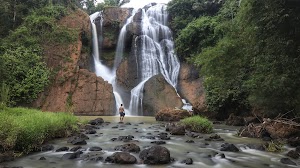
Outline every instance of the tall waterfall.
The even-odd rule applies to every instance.
[[[102,33],[103,23],[102,12],[97,12],[91,15],[90,14],[90,19],[92,27],[93,46],[93,50],[92,52],[94,60],[95,67],[95,71],[96,75],[101,77],[108,82],[113,85],[113,92],[115,97],[116,103],[116,109],[118,109],[118,108],[122,102],[122,99],[118,92],[116,90],[116,85],[115,81],[116,75],[115,69],[112,70],[110,69],[102,63],[101,58],[101,53],[103,38],[102,34],[98,34],[96,25],[97,23],[101,25],[97,26],[101,29],[98,31]],[[98,18],[100,17],[99,23],[94,19]],[[118,113],[116,110],[116,114]]]
[[[174,50],[174,44],[171,31],[167,26],[167,21],[168,15],[166,9],[166,5],[162,4],[157,4],[146,9],[133,10],[132,15],[127,20],[121,30],[119,35],[113,69],[110,69],[101,63],[101,48],[99,49],[102,45],[102,35],[97,34],[95,18],[101,18],[99,27],[102,29],[102,12],[97,12],[90,16],[92,25],[93,41],[93,54],[95,65],[95,72],[97,76],[100,76],[113,85],[115,98],[117,103],[117,107],[122,103],[122,99],[118,91],[120,91],[115,82],[116,76],[116,71],[123,57],[126,36],[128,32],[127,25],[133,22],[134,15],[138,12],[142,12],[141,30],[141,34],[134,39],[134,45],[139,47],[136,51],[132,51],[136,57],[136,63],[138,71],[138,84],[131,91],[131,96],[129,110],[125,108],[126,115],[143,115],[142,103],[143,99],[143,91],[144,85],[147,81],[149,79],[155,75],[162,74],[168,83],[176,89],[178,75],[180,67],[180,64]]]
[[[110,83],[112,83],[114,79],[114,76],[112,71],[101,62],[100,58],[101,54],[100,53],[103,39],[101,33],[99,36],[97,33],[96,23],[97,23],[95,19],[99,17],[101,18],[99,21],[100,26],[98,26],[102,29],[102,22],[103,24],[102,13],[100,12],[96,12],[90,16],[91,26],[92,24],[93,50],[92,52],[93,56],[95,65],[95,71],[96,75],[102,77],[102,78]],[[103,31],[101,30],[98,32],[102,32]]]
[[[143,115],[142,107],[143,93],[144,83],[145,85],[146,81],[155,75],[161,73],[169,84],[176,88],[178,75],[180,67],[180,64],[174,51],[174,43],[172,37],[171,30],[167,26],[167,19],[168,15],[166,10],[166,6],[162,4],[156,4],[158,5],[152,6],[146,10],[142,8],[142,35],[136,37],[135,42],[135,46],[140,46],[139,50],[140,52],[136,54],[136,61],[138,69],[139,77],[139,83],[136,87],[131,90],[131,98],[129,111],[134,115]]]

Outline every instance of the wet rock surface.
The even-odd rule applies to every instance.
[[[145,164],[166,164],[170,163],[170,152],[167,148],[160,146],[153,146],[149,148],[142,151],[141,152],[139,156],[140,159],[144,161],[142,162]]]
[[[121,164],[133,164],[137,162],[137,159],[132,155],[126,152],[118,152],[114,153],[114,154],[110,156],[105,159],[106,162]]]

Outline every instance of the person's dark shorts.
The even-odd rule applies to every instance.
[[[122,112],[121,111],[120,116],[124,116],[123,117],[126,115],[124,114],[126,113]]]

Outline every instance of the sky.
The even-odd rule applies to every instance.
[[[144,7],[144,6],[153,2],[159,3],[163,3],[167,4],[167,3],[172,0],[130,0],[130,3],[123,5],[123,7],[127,7],[140,8]],[[97,2],[102,2],[102,0],[98,0]]]
[[[154,2],[159,3],[167,3],[171,0],[131,0],[130,3],[124,5],[123,7],[127,7],[140,8],[144,7],[146,5]]]

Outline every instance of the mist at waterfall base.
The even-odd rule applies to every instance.
[[[101,29],[103,20],[102,16],[102,12],[95,13],[90,16],[93,30],[93,54],[95,65],[95,71],[96,75],[101,77],[113,85],[114,93],[116,101],[116,110],[121,104],[125,105],[125,111],[126,115],[139,115],[143,116],[143,110],[142,106],[143,100],[143,88],[148,79],[158,74],[162,74],[167,82],[176,89],[180,65],[179,61],[174,51],[174,43],[172,37],[172,33],[167,24],[168,13],[167,13],[165,4],[149,5],[147,9],[134,9],[131,15],[127,20],[120,32],[119,35],[114,63],[114,67],[110,69],[102,63],[101,58],[102,34],[97,34],[97,27]],[[139,47],[139,52],[135,51],[136,59],[136,65],[138,69],[138,84],[131,90],[130,97],[130,101],[129,105],[123,103],[122,97],[128,99],[120,87],[119,88],[116,82],[116,71],[123,58],[126,34],[128,34],[127,25],[133,22],[133,18],[137,12],[140,12],[142,17],[142,34],[138,36],[134,39],[134,45]],[[99,17],[101,18],[99,23],[94,20]],[[129,5],[134,2],[132,2],[127,5]],[[98,31],[98,32],[102,32],[102,30]],[[118,114],[117,110],[116,114]]]

